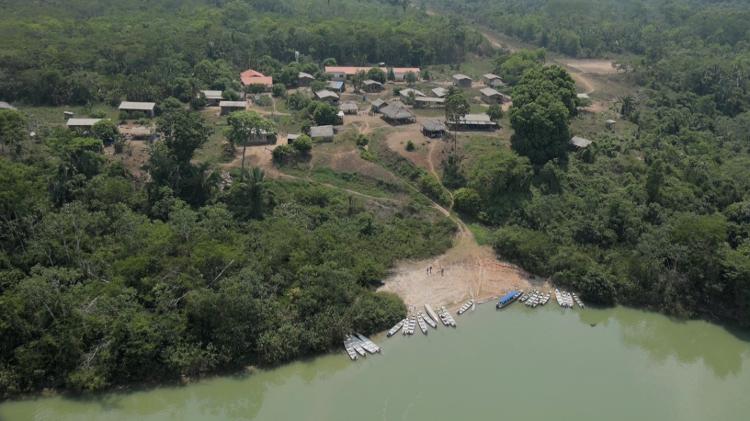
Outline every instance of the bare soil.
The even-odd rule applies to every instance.
[[[567,58],[565,59],[558,59],[557,61],[562,64],[583,73],[589,74],[606,75],[619,73],[618,72],[614,64],[611,60],[601,59],[579,59]]]

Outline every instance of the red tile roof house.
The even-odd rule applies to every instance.
[[[269,90],[273,87],[273,78],[269,76],[266,76],[261,73],[251,69],[248,69],[240,74],[240,78],[243,86],[260,85]]]

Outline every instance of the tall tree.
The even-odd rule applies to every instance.
[[[254,111],[239,111],[230,114],[227,120],[229,127],[226,135],[232,145],[242,145],[243,149],[241,162],[242,176],[245,177],[245,158],[247,145],[253,138],[257,138],[274,130],[274,126],[272,122],[264,118]]]

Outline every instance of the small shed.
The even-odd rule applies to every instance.
[[[13,110],[17,109],[16,108],[7,102],[3,101],[0,101],[0,109]]]
[[[334,135],[334,129],[332,125],[325,125],[323,126],[314,126],[310,128],[310,138],[315,141],[322,141],[329,142],[333,141]]]
[[[616,121],[612,119],[609,119],[605,121],[605,125],[608,130],[614,130],[616,122]]]
[[[329,81],[326,86],[329,90],[340,93],[343,93],[345,90],[345,81],[343,80],[338,80],[336,81]]]
[[[287,144],[293,144],[300,136],[300,134],[291,134],[291,133],[287,135]]]
[[[338,103],[339,99],[339,95],[334,92],[330,91],[331,90],[323,89],[325,90],[316,91],[315,94],[316,98],[319,100],[331,103]]]
[[[371,108],[373,112],[378,113],[379,113],[382,108],[388,105],[388,102],[382,99],[378,98],[371,102]]]
[[[439,87],[432,89],[432,93],[433,93],[435,97],[443,98],[447,96],[449,94],[448,90],[442,87]]]
[[[394,125],[401,124],[407,124],[414,123],[416,119],[415,115],[405,106],[399,102],[395,102],[380,109],[381,117],[384,121]]]
[[[505,85],[504,81],[497,75],[492,73],[488,73],[483,75],[482,79],[484,84],[489,87],[495,88],[500,87]]]
[[[119,105],[118,109],[125,112],[129,113],[136,112],[142,112],[146,114],[151,117],[154,117],[155,102],[138,102],[124,101]]]
[[[355,102],[351,101],[345,101],[339,105],[339,109],[345,114],[356,115],[358,112],[358,106]]]
[[[437,108],[444,107],[445,103],[445,98],[433,97],[414,97],[414,106],[417,108]]]
[[[454,74],[452,77],[452,81],[454,86],[465,88],[470,88],[472,85],[472,80],[469,76],[462,74]]]
[[[503,102],[503,95],[499,92],[493,88],[485,87],[480,90],[481,98],[485,103],[492,104],[498,104]]]
[[[592,144],[592,141],[583,137],[575,136],[571,138],[570,143],[573,147],[578,149],[582,149],[586,148]]]
[[[219,105],[220,109],[220,115],[227,115],[233,112],[238,111],[242,111],[246,110],[247,106],[247,101],[220,101]]]
[[[223,98],[223,91],[219,90],[202,90],[201,92],[205,98],[208,105],[215,106],[219,105]]]
[[[418,81],[420,79],[421,69],[419,68],[404,68],[394,67],[392,69],[395,80],[400,81],[405,80],[408,73],[413,73]]]
[[[363,81],[363,90],[367,92],[373,93],[376,92],[380,92],[384,90],[384,85],[381,83],[377,81],[370,79]]]
[[[454,129],[459,130],[494,130],[498,128],[498,124],[490,119],[489,115],[485,113],[478,114],[467,114],[461,117],[456,121],[448,122],[448,125]]]
[[[444,123],[440,121],[436,120],[427,120],[422,123],[422,132],[426,137],[433,138],[441,138],[446,134],[447,129]]]
[[[304,72],[299,72],[298,75],[298,85],[301,86],[309,86],[311,82],[315,80],[314,76],[308,73]]]
[[[257,145],[272,144],[276,144],[277,140],[277,133],[274,131],[269,131],[261,130],[259,133],[251,135],[248,141],[248,145]]]

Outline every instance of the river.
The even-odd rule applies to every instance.
[[[46,420],[154,420],[234,420],[355,420],[458,420],[470,418],[539,420],[562,419],[582,421],[595,420],[746,420],[750,409],[750,343],[746,334],[731,333],[722,327],[699,321],[678,322],[657,314],[619,307],[610,309],[563,310],[552,303],[532,311],[517,303],[499,312],[489,303],[457,319],[458,328],[431,330],[427,338],[417,331],[414,337],[373,338],[384,348],[383,353],[353,363],[341,352],[246,375],[214,378],[183,387],[166,387],[126,393],[111,393],[88,399],[44,398],[0,403],[0,421]]]

